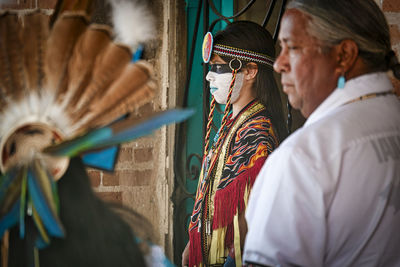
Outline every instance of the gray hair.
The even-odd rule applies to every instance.
[[[391,47],[389,28],[384,15],[377,4],[372,0],[293,0],[285,7],[288,9],[296,9],[309,16],[310,20],[307,31],[324,45],[328,47],[335,45],[346,39],[351,39],[358,45],[360,58],[361,56],[372,71],[385,71],[392,69],[396,77],[400,80],[400,65]]]

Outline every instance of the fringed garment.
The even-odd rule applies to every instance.
[[[271,120],[264,106],[257,101],[251,101],[234,119],[230,118],[225,129],[221,129],[222,142],[203,158],[202,169],[200,174],[195,203],[189,227],[190,246],[189,251],[189,266],[207,266],[211,265],[222,266],[231,249],[234,253],[236,266],[241,266],[241,253],[238,215],[245,211],[249,193],[259,172],[267,157],[278,146],[278,140],[271,124]]]

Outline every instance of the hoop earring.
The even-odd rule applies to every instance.
[[[337,84],[337,88],[342,89],[345,87],[345,83],[346,81],[343,73],[338,79]]]

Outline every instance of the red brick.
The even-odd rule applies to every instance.
[[[119,155],[118,162],[131,161],[133,160],[133,155],[132,153],[133,149],[129,147],[127,148],[122,147],[119,151]]]
[[[122,204],[122,192],[98,192],[97,194],[103,201],[108,202],[112,202]]]
[[[124,171],[120,171],[118,175],[119,175],[120,179],[120,185],[129,186],[150,186],[152,183],[153,171],[151,170],[137,170],[133,171],[131,170],[128,170]]]
[[[119,183],[119,178],[118,173],[110,173],[104,172],[103,175],[103,186],[118,186],[120,182]]]
[[[100,186],[101,178],[101,172],[96,170],[89,170],[88,173],[89,177],[92,187],[96,187]]]
[[[390,25],[390,33],[392,45],[394,45],[400,43],[400,24],[398,25]]]
[[[140,163],[152,161],[153,159],[153,148],[143,148],[141,149],[135,149],[134,152],[134,158],[136,163]]]
[[[382,9],[383,11],[388,12],[400,12],[400,2],[397,0],[384,0],[383,2]]]

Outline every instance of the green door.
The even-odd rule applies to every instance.
[[[190,80],[185,89],[184,102],[184,106],[196,109],[196,112],[189,120],[179,126],[177,133],[174,162],[175,168],[175,187],[174,192],[171,198],[174,205],[174,262],[179,265],[181,261],[181,254],[188,240],[187,230],[192,209],[197,186],[203,153],[204,134],[205,116],[204,110],[207,110],[210,101],[208,89],[205,88],[205,76],[207,71],[203,65],[201,51],[203,37],[208,30],[210,24],[218,18],[217,16],[208,5],[209,0],[186,0],[187,45],[188,71],[187,75]],[[234,0],[213,0],[215,8],[218,12],[227,17],[233,15]],[[226,22],[218,22],[213,29],[213,33],[225,27]],[[218,126],[221,120],[222,115],[214,114],[214,123]],[[215,134],[214,130],[211,134],[211,137]],[[223,110],[223,105],[218,109]],[[190,55],[193,50],[193,56]]]
[[[190,161],[189,165],[195,164],[199,169],[201,158],[203,153],[204,133],[204,125],[207,123],[203,117],[204,111],[204,94],[203,89],[206,81],[203,76],[202,49],[202,44],[205,33],[204,26],[204,16],[203,12],[204,8],[203,6],[198,26],[197,34],[195,40],[194,53],[187,99],[187,106],[196,109],[196,114],[187,122],[186,149],[186,156]],[[190,53],[193,42],[193,36],[195,32],[196,24],[196,17],[198,10],[200,0],[186,0],[187,6],[186,12],[187,14],[187,31],[188,45],[187,50],[189,55],[187,64],[189,65]],[[214,0],[214,5],[221,14],[228,17],[233,15],[233,0]],[[192,179],[186,179],[186,189],[194,195],[197,187],[198,178],[198,174]],[[187,213],[191,213],[194,203],[194,199],[187,199],[186,204],[186,209]],[[223,21],[216,24],[212,32],[215,33],[227,25]],[[208,25],[218,18],[209,7],[209,18]],[[214,120],[215,124],[219,125],[222,115],[216,114]],[[222,111],[224,106],[220,106]],[[215,130],[211,135],[215,134]]]

